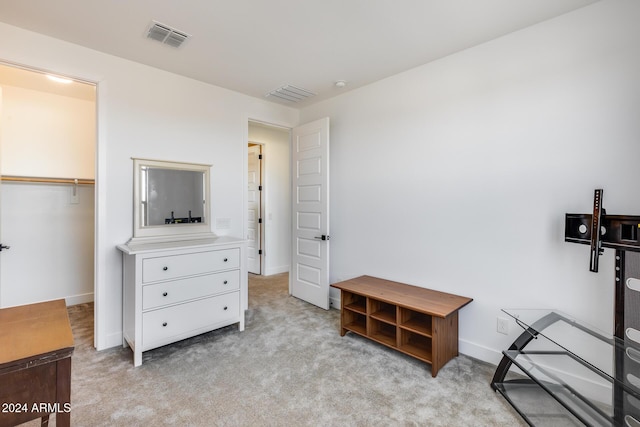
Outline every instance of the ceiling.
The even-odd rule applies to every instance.
[[[54,94],[57,95],[71,97],[88,101],[94,102],[96,98],[95,85],[76,81],[72,81],[62,82],[49,79],[47,74],[7,65],[0,63],[0,86],[5,85]]]
[[[267,0],[109,0],[0,0],[0,21],[29,30],[263,99],[267,93],[284,85],[294,85],[317,94],[297,104],[271,97],[265,98],[294,107],[303,107],[493,39],[593,3],[598,0]],[[172,27],[190,36],[181,47],[175,48],[146,37],[147,30],[153,21]],[[347,81],[344,88],[335,87],[335,81]]]

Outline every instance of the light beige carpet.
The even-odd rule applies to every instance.
[[[245,332],[240,332],[232,326],[144,353],[142,366],[134,369],[131,350],[118,348],[97,352],[93,347],[93,305],[83,304],[69,308],[76,346],[72,364],[72,426],[314,426],[522,426],[526,425],[502,397],[494,393],[489,384],[495,367],[464,356],[452,360],[432,379],[428,365],[350,333],[343,337],[339,336],[339,311],[325,311],[289,296],[287,274],[265,277],[251,275]],[[53,416],[50,425],[56,425]],[[27,425],[40,425],[34,421]]]

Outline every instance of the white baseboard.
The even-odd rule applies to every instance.
[[[463,339],[459,339],[459,353],[466,355],[471,357],[491,364],[497,366],[502,358],[502,350],[498,350],[489,348],[485,346]]]
[[[341,309],[341,304],[339,296],[337,297],[330,297],[330,308],[336,309],[339,310]]]
[[[282,266],[265,269],[264,275],[267,276],[272,275],[289,272],[289,265],[284,265],[286,266]]]
[[[121,347],[123,342],[123,336],[122,332],[114,332],[107,335],[104,346],[97,345],[99,346],[95,349],[98,351],[104,350],[115,347]]]
[[[65,301],[67,306],[69,306],[86,303],[95,301],[94,300],[94,293],[93,292],[89,293],[81,294],[70,296],[65,297]]]

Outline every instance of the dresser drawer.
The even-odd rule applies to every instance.
[[[162,280],[168,280],[187,276],[210,273],[222,270],[238,268],[240,264],[240,253],[238,248],[230,249],[191,253],[189,254],[168,256],[151,258],[147,258],[142,261],[142,279],[143,283],[147,283]]]
[[[183,304],[143,313],[142,342],[143,350],[151,348],[206,331],[208,327],[212,329],[220,327],[227,321],[229,325],[235,320],[239,321],[240,305],[240,295],[238,291],[213,297],[197,300]]]
[[[142,309],[146,310],[203,297],[210,296],[224,292],[239,290],[240,278],[240,274],[239,270],[232,270],[223,272],[151,284],[143,286],[142,295]]]

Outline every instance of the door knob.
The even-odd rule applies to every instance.
[[[0,244],[0,251],[2,251],[4,249],[10,249],[10,246],[2,244]]]
[[[315,239],[324,240],[322,241],[326,240],[330,240],[330,236],[326,235],[321,235],[323,236],[318,236],[314,237]]]

